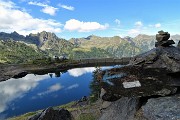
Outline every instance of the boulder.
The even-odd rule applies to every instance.
[[[136,98],[132,98],[124,97],[112,103],[111,104],[111,105],[106,108],[107,109],[102,110],[102,115],[99,120],[133,120],[134,118],[134,116],[136,112],[138,104],[138,100],[140,99]]]
[[[180,93],[179,95],[173,96],[164,97],[154,98],[149,99],[147,103],[143,106],[142,105],[143,115],[149,120],[180,120]]]
[[[56,110],[51,107],[50,107],[46,109],[42,111],[42,112],[35,115],[29,118],[28,120],[72,120],[72,116],[70,112],[68,110],[62,109],[58,109]]]

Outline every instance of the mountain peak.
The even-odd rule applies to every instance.
[[[87,40],[99,38],[100,37],[95,35],[91,35],[86,38],[85,39]]]
[[[18,35],[20,34],[15,31],[10,34]]]
[[[152,35],[140,34],[138,35],[133,39],[154,39],[154,36]]]

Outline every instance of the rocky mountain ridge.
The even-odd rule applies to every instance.
[[[127,36],[127,37],[122,38],[118,36],[110,37],[103,37],[92,35],[89,36],[85,38],[73,38],[69,40],[66,40],[62,38],[57,37],[54,33],[46,32],[47,31],[43,31],[41,32],[36,34],[32,34],[32,33],[26,36],[20,35],[16,32],[8,33],[0,32],[0,40],[7,41],[9,40],[14,41],[22,41],[27,44],[25,45],[31,44],[35,44],[33,45],[38,47],[37,48],[46,53],[46,56],[48,56],[52,57],[56,55],[56,56],[60,56],[65,53],[66,54],[71,58],[76,59],[86,58],[90,58],[95,57],[95,58],[104,57],[113,57],[117,58],[126,57],[131,57],[136,55],[147,51],[155,47],[154,44],[155,40],[155,36],[152,36],[141,34],[133,38]],[[175,36],[171,36],[171,38],[175,41],[176,45],[180,39],[180,35],[173,35]]]

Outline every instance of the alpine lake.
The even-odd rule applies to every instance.
[[[83,96],[90,96],[91,92],[90,85],[93,79],[93,77],[94,71],[98,68],[92,67],[86,67],[82,68],[78,68],[70,69],[66,71],[58,73],[50,73],[43,75],[28,74],[24,77],[16,79],[14,78],[1,82],[0,83],[0,119],[3,119],[11,117],[16,116],[30,112],[44,109],[50,106],[55,107],[53,106],[58,106],[69,103],[69,102],[74,101],[80,100]],[[114,67],[116,66],[108,66],[104,67],[100,67],[100,69],[106,70]]]

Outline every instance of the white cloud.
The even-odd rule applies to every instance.
[[[21,98],[27,91],[31,90],[36,87],[39,83],[39,81],[43,80],[47,78],[49,78],[49,76],[47,75],[40,76],[38,75],[28,74],[27,76],[23,78],[15,79],[12,78],[6,81],[2,82],[0,82],[0,96],[1,100],[0,101],[0,113],[6,110],[7,109],[9,104],[14,100],[18,98]]]
[[[109,26],[108,24],[102,25],[100,23],[96,22],[85,22],[74,19],[69,19],[71,20],[66,21],[66,23],[64,27],[64,29],[71,31],[86,32],[88,32],[98,30],[103,30],[108,28]]]
[[[86,68],[77,68],[69,70],[68,71],[70,75],[74,77],[78,77],[89,72],[92,72],[97,68],[93,67],[88,67]]]
[[[142,25],[144,24],[140,21],[136,21],[138,22],[135,22],[135,26],[140,27],[144,26]]]
[[[74,11],[76,9],[72,6],[70,6],[59,4],[58,6],[65,9],[72,11]]]
[[[12,8],[16,6],[15,5],[13,2],[9,1],[4,2],[3,0],[0,0],[0,7],[8,8]]]
[[[160,28],[162,26],[160,25],[162,24],[159,23],[155,24],[155,26],[156,28]]]
[[[33,2],[31,1],[27,3],[30,5],[34,5],[43,7],[47,7],[48,5],[41,3],[37,2]]]
[[[39,6],[44,8],[41,10],[42,12],[48,14],[52,16],[54,16],[58,10],[58,8],[53,7],[46,4],[41,3],[37,2],[31,2],[33,1],[27,3],[30,5],[34,5]]]
[[[140,32],[140,29],[130,29],[128,32],[128,33],[130,36],[134,36],[140,34],[141,30]]]
[[[56,13],[56,12],[58,9],[51,6],[46,6],[48,7],[44,7],[41,11],[47,14],[54,16]]]
[[[119,25],[121,24],[121,21],[119,19],[115,19],[115,23]]]
[[[79,87],[79,83],[78,85],[77,83],[72,85],[68,87],[67,86],[67,90],[73,89]]]
[[[21,34],[26,35],[30,33],[35,33],[43,31],[52,32],[58,33],[61,32],[61,28],[62,24],[54,20],[50,19],[42,19],[34,18],[28,13],[24,11],[19,10],[16,5],[12,2],[5,2],[1,0],[0,1],[0,31],[9,32],[17,31],[17,32]]]
[[[54,92],[58,91],[64,87],[59,84],[55,84],[55,85],[50,86],[47,91],[45,91],[37,94],[40,96],[48,94]]]
[[[149,27],[160,28],[162,26],[160,25],[162,24],[158,23],[153,25],[152,24],[148,25]]]
[[[49,87],[49,92],[52,92],[60,90],[62,88],[63,88],[60,84],[56,84]]]

